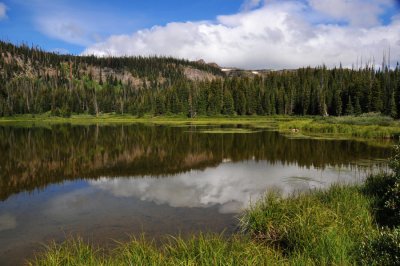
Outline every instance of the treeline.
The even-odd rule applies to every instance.
[[[339,68],[329,70],[325,67],[313,68],[304,68],[293,71],[273,72],[263,77],[257,76],[250,78],[246,77],[218,79],[211,82],[202,82],[194,83],[182,82],[165,90],[147,91],[141,91],[137,107],[138,112],[143,108],[142,112],[159,114],[172,113],[187,113],[190,117],[194,114],[209,115],[223,114],[228,115],[273,115],[277,114],[296,115],[356,115],[369,112],[377,112],[397,118],[400,111],[400,69],[398,65],[394,71],[387,68],[382,71],[369,68],[354,70]]]
[[[92,56],[82,56],[60,55],[25,46],[17,46],[0,41],[0,116],[9,116],[19,114],[36,114],[50,112],[54,115],[68,116],[72,114],[127,113],[140,116],[147,114],[159,115],[172,114],[182,114],[192,117],[199,115],[272,115],[276,114],[299,115],[357,115],[368,112],[378,112],[398,118],[400,113],[400,68],[398,64],[395,69],[390,69],[385,62],[380,69],[369,67],[358,69],[335,68],[330,70],[325,67],[303,68],[292,71],[272,72],[264,75],[249,77],[228,77],[216,66],[165,57],[145,57],[99,58]],[[214,75],[212,79],[192,81],[184,72],[185,66]],[[124,71],[141,82],[133,82],[129,79],[124,79]],[[98,74],[93,73],[94,68],[100,69]]]

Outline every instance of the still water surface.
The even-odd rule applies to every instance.
[[[326,187],[335,182],[350,182],[359,181],[369,173],[385,167],[383,160],[390,156],[390,149],[353,141],[290,139],[272,131],[257,131],[247,134],[202,134],[203,127],[180,127],[145,125],[134,125],[96,126],[79,126],[59,125],[46,128],[29,128],[0,126],[0,265],[11,265],[20,264],[50,240],[62,241],[66,236],[78,234],[95,244],[113,247],[114,240],[123,241],[129,239],[129,235],[145,232],[148,237],[158,239],[168,234],[185,235],[201,231],[233,233],[237,229],[237,216],[240,211],[261,196],[269,189],[278,189],[287,194],[297,190]]]

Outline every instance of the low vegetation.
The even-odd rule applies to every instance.
[[[256,239],[262,240],[266,245],[275,247],[283,251],[289,260],[295,262],[301,262],[305,264],[312,262],[319,265],[327,265],[331,264],[340,265],[351,264],[357,260],[357,248],[370,232],[374,232],[376,228],[373,222],[373,218],[369,211],[370,200],[360,192],[358,187],[335,185],[326,191],[314,191],[309,193],[294,195],[285,198],[277,193],[269,193],[264,200],[260,201],[246,212],[241,220],[242,228]]]
[[[397,140],[400,136],[400,122],[389,117],[374,113],[366,114],[359,116],[328,117],[314,116],[305,117],[295,116],[212,116],[214,117],[203,116],[197,117],[192,119],[182,115],[160,116],[153,116],[149,115],[141,117],[129,115],[107,114],[103,114],[98,116],[88,115],[73,115],[68,118],[53,116],[50,113],[38,115],[22,115],[0,118],[0,125],[27,126],[48,126],[52,124],[58,124],[69,123],[75,125],[106,124],[119,124],[148,123],[168,125],[230,125],[239,124],[257,129],[277,130],[282,133],[288,134],[292,137],[298,137],[329,138],[336,139],[340,138],[347,139],[351,138],[356,139]],[[242,133],[246,130],[242,129],[234,132],[229,132],[229,130],[218,130],[222,133]]]
[[[94,248],[86,243],[81,239],[72,239],[60,245],[54,245],[49,246],[48,251],[29,264],[34,265],[107,265],[216,265],[270,265],[284,260],[281,254],[273,249],[256,242],[240,237],[233,237],[228,240],[220,235],[201,235],[189,239],[175,238],[169,237],[161,248],[157,247],[153,242],[148,242],[144,238],[134,239],[127,243],[122,244],[108,256],[104,256],[104,250]]]
[[[44,253],[40,254],[33,260],[28,263],[32,265],[352,265],[356,264],[367,265],[400,265],[400,192],[400,147],[396,147],[394,156],[391,160],[392,173],[384,173],[368,177],[364,184],[335,184],[327,190],[316,190],[284,196],[276,191],[271,191],[261,200],[244,212],[240,220],[241,233],[231,236],[199,234],[188,239],[168,237],[160,247],[153,242],[149,242],[143,237],[119,244],[115,250],[108,253],[85,243],[82,239],[71,239],[61,244],[51,244]]]
[[[327,117],[302,118],[279,122],[278,127],[281,132],[291,132],[295,130],[295,133],[299,133],[314,136],[320,136],[331,137],[336,139],[341,137],[344,138],[372,139],[398,139],[400,135],[400,126],[399,122],[392,119],[392,118],[373,113],[371,114],[366,114],[359,116]]]

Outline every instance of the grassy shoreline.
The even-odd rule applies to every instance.
[[[287,197],[277,190],[269,190],[265,196],[242,213],[239,223],[240,232],[230,236],[200,233],[187,239],[169,236],[160,246],[143,238],[132,238],[129,242],[119,243],[117,248],[111,251],[94,247],[80,238],[71,238],[60,244],[53,243],[27,264],[48,266],[53,265],[400,265],[400,146],[395,146],[394,155],[390,161],[391,173],[383,173],[371,175],[362,183],[334,184],[328,189],[314,189],[304,192],[295,192]]]
[[[230,236],[207,234],[194,235],[188,239],[177,237],[168,237],[161,246],[155,245],[153,241],[148,241],[144,237],[124,243],[119,243],[117,248],[111,251],[95,247],[78,238],[71,238],[60,244],[52,243],[27,264],[48,266],[53,265],[400,265],[400,145],[394,147],[394,155],[390,160],[391,172],[369,175],[363,183],[333,184],[329,189],[314,189],[304,192],[297,191],[287,196],[276,190],[267,191],[265,196],[242,213],[239,223],[240,232]]]
[[[128,242],[119,244],[115,250],[109,251],[88,244],[80,238],[71,238],[61,244],[52,243],[33,260],[28,263],[32,265],[231,265],[395,265],[400,262],[400,238],[399,221],[397,216],[398,208],[389,207],[386,203],[394,198],[386,193],[400,184],[398,174],[380,174],[368,178],[365,184],[334,185],[327,190],[313,190],[303,193],[295,193],[287,198],[275,191],[271,191],[262,199],[244,212],[240,221],[241,232],[230,236],[211,234],[199,234],[186,239],[179,237],[167,237],[161,246],[147,240],[143,237],[133,238]],[[376,191],[387,192],[382,194]]]
[[[48,126],[59,124],[86,125],[130,124],[139,123],[177,126],[188,125],[230,125],[239,124],[257,129],[262,129],[275,130],[292,138],[356,139],[365,140],[398,140],[400,137],[400,122],[387,117],[376,114],[367,114],[357,117],[353,116],[333,117],[268,116],[224,116],[188,118],[184,116],[150,116],[138,117],[130,115],[107,114],[103,114],[97,117],[90,115],[73,115],[67,118],[51,116],[47,114],[35,115],[37,116],[27,115],[0,118],[0,125],[21,126],[27,127]]]

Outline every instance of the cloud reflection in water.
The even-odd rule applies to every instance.
[[[238,163],[224,163],[215,168],[208,168],[203,171],[192,171],[170,177],[156,178],[152,177],[134,178],[102,178],[88,183],[93,187],[108,192],[117,197],[132,197],[158,204],[166,204],[172,207],[208,207],[219,205],[220,213],[236,213],[248,206],[250,202],[259,199],[268,189],[275,188],[280,190],[285,194],[291,193],[292,191],[323,187],[335,182],[355,180],[356,172],[349,170],[327,169],[323,170],[312,168],[308,169],[299,167],[295,165],[270,164],[264,161],[260,162],[250,161]]]

